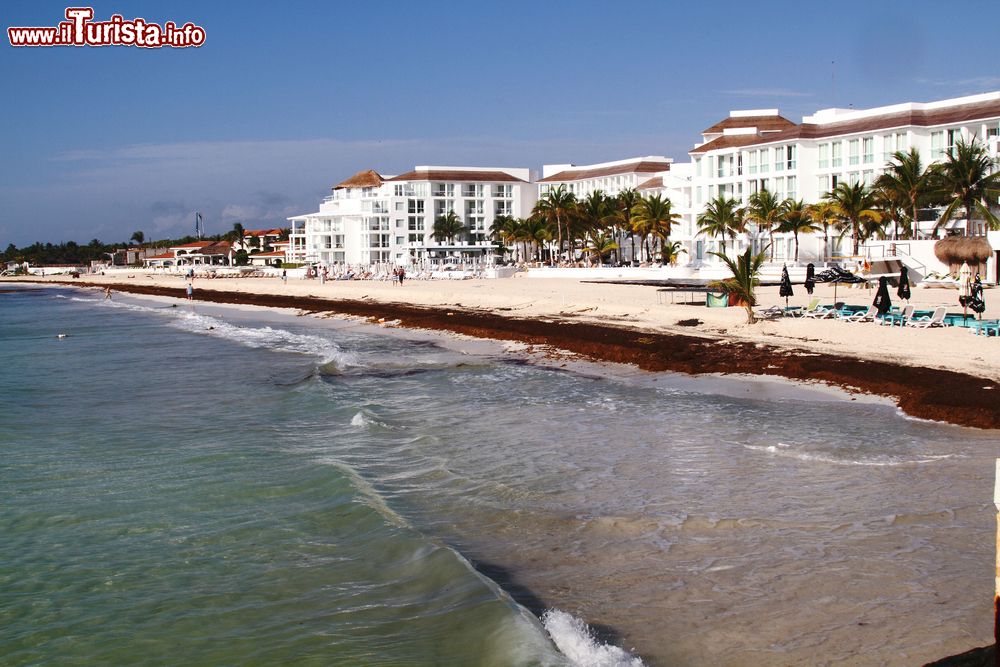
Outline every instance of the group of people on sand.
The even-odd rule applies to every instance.
[[[398,267],[393,270],[394,283],[402,286],[406,276],[404,267]]]

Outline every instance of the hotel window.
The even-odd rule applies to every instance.
[[[395,220],[395,227],[398,228],[403,228],[407,224],[406,223],[405,219],[399,218]]]
[[[944,140],[944,131],[931,132],[931,159],[934,160],[938,159],[944,156],[944,148],[943,144]]]
[[[395,210],[399,212],[401,212],[405,210],[406,203],[402,201],[397,201],[395,204]]]
[[[697,204],[701,204],[703,200],[703,195],[702,186],[697,186],[696,189],[696,202]]]
[[[702,160],[699,158],[694,160],[695,166],[695,173],[696,177],[701,177],[702,165]]]
[[[424,216],[410,216],[408,219],[408,231],[424,231]]]
[[[869,170],[863,172],[863,179],[862,177],[863,182],[866,187],[871,187],[874,181],[874,172]]]
[[[783,194],[784,184],[784,177],[774,178],[774,188],[773,193],[776,198],[780,200],[784,198]]]
[[[824,197],[830,190],[830,176],[818,176],[818,185],[819,197]]]
[[[512,203],[508,201],[496,201],[495,203],[495,207],[494,216],[506,215],[508,216],[512,215]]]
[[[957,142],[962,139],[962,129],[952,129],[947,131],[947,152],[951,154]]]
[[[410,199],[408,201],[408,213],[413,214],[424,214],[424,200]]]
[[[790,199],[795,200],[797,199],[797,178],[794,176],[789,176],[786,181],[787,189],[786,197]]]
[[[748,152],[748,174],[752,175],[757,173],[758,169],[758,154],[756,150],[753,150]]]
[[[435,210],[434,212],[435,218],[444,215],[448,212],[454,210],[455,201],[452,199],[444,199],[446,200],[435,201]]]
[[[848,165],[855,165],[859,164],[859,150],[860,142],[857,138],[848,142]]]
[[[874,162],[874,137],[867,137],[862,140],[862,145],[863,163],[870,164]]]
[[[986,128],[986,138],[988,139],[1000,136],[1000,127],[994,124],[994,126]]]
[[[741,151],[737,155],[737,175],[742,176],[743,174],[743,165],[744,155]]]
[[[724,176],[724,168],[725,158],[722,156],[716,156],[716,176],[720,178]]]
[[[842,142],[837,141],[831,144],[831,166],[836,168],[842,166]]]
[[[512,185],[493,185],[493,198],[512,198]]]
[[[484,188],[483,184],[463,184],[463,197],[478,198],[484,196]]]
[[[775,161],[774,162],[775,167],[775,171],[783,171],[785,166],[785,160],[784,147],[776,147],[774,150]]]
[[[795,169],[797,165],[797,146],[793,145],[788,145],[785,150],[786,154],[786,164],[788,169],[791,170]]]
[[[423,242],[423,234],[408,234],[408,243],[419,243]]]
[[[454,197],[454,183],[434,183],[432,187],[432,196],[437,197]]]
[[[835,174],[830,176],[830,181],[831,191],[836,189],[841,181],[841,176],[839,175]]]
[[[848,181],[851,186],[855,186],[859,184],[862,180],[860,172],[851,172],[847,174]]]
[[[770,151],[769,149],[763,149],[759,151],[760,163],[760,173],[765,173],[769,172],[769,163],[770,159],[769,155]]]
[[[396,236],[395,239],[395,244],[398,245],[403,245],[406,241],[406,240],[405,236]]]
[[[828,168],[830,164],[829,162],[830,144],[828,143],[818,145],[818,168]]]

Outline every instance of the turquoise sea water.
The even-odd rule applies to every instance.
[[[0,291],[0,454],[0,664],[622,665],[649,664],[911,664],[989,641],[992,550],[991,511],[993,434],[904,419],[891,406],[797,399],[764,385],[722,392],[667,377],[624,378],[535,367],[507,354],[463,354],[430,341],[392,337],[356,324],[117,296],[111,304],[80,290]]]

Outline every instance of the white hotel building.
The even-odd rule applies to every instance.
[[[816,202],[841,182],[872,184],[884,172],[893,152],[917,148],[925,165],[940,160],[959,138],[984,142],[993,158],[1000,155],[1000,92],[983,94],[928,103],[906,103],[869,109],[824,109],[804,118],[799,125],[781,116],[776,109],[731,112],[729,117],[704,130],[701,140],[690,153],[692,160],[691,191],[694,211],[700,213],[708,201],[720,195],[733,198],[744,205],[752,194],[764,188],[782,198],[803,199],[807,204]],[[800,262],[825,261],[823,234],[800,237]],[[706,259],[708,250],[716,249],[716,240],[679,234],[694,261]],[[790,234],[775,234],[775,260],[779,261],[794,258],[794,242]],[[829,256],[842,256],[841,240],[831,238]],[[925,233],[931,232],[933,221],[921,226]],[[850,253],[850,240],[843,239],[843,249]],[[965,221],[958,221],[948,226],[964,228]]]
[[[710,252],[719,250],[720,240],[698,234],[697,219],[709,201],[721,195],[745,205],[752,194],[766,188],[781,198],[802,199],[807,204],[818,202],[841,182],[873,184],[895,152],[917,148],[925,165],[940,160],[959,138],[984,142],[992,158],[1000,157],[1000,91],[927,103],[905,103],[869,109],[823,109],[794,123],[774,109],[735,111],[702,132],[702,139],[689,153],[691,162],[679,164],[664,156],[646,156],[582,166],[566,164],[545,164],[541,180],[533,184],[527,168],[420,167],[399,176],[383,176],[373,171],[361,172],[336,186],[316,213],[293,217],[289,261],[355,264],[428,262],[434,264],[491,261],[496,246],[489,241],[489,229],[497,214],[528,217],[538,197],[561,185],[581,199],[598,189],[613,197],[626,188],[669,197],[681,219],[670,238],[683,244],[689,269],[720,263]],[[850,252],[851,243],[832,230],[828,243],[822,232],[799,236],[799,264],[837,260]],[[439,243],[432,237],[434,220],[453,209],[470,232],[453,243]],[[774,257],[778,263],[792,260],[795,250],[792,234],[774,233]],[[751,243],[758,247],[767,242],[764,233],[752,231],[738,239],[739,251]],[[920,233],[930,238],[934,221],[921,222]],[[951,221],[949,228],[964,229],[966,220]],[[990,238],[999,246],[1000,233],[990,232]]]
[[[372,170],[361,172],[333,187],[332,195],[325,199],[317,212],[289,218],[291,225],[289,260],[325,264],[369,265],[377,263],[442,265],[469,263],[492,263],[497,246],[489,238],[490,229],[497,216],[527,217],[536,203],[536,190],[527,168],[494,168],[417,166],[414,170],[398,176],[384,176]],[[434,221],[449,211],[455,211],[466,230],[451,240],[436,241],[433,236]]]

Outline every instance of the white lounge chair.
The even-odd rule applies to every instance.
[[[834,307],[829,307],[821,306],[809,311],[803,312],[802,317],[814,319],[821,319],[836,318],[838,310]]]
[[[944,326],[944,319],[947,308],[944,306],[937,306],[930,317],[926,317],[912,318],[904,322],[904,324],[915,327],[923,328],[938,327]]]
[[[847,316],[841,317],[841,320],[847,322],[867,322],[874,321],[878,312],[877,308],[873,305],[868,307],[867,311],[859,311]]]
[[[901,313],[895,314],[889,313],[877,321],[881,325],[894,325],[898,322],[900,326],[904,326],[912,316],[915,307],[912,305],[906,305]]]

